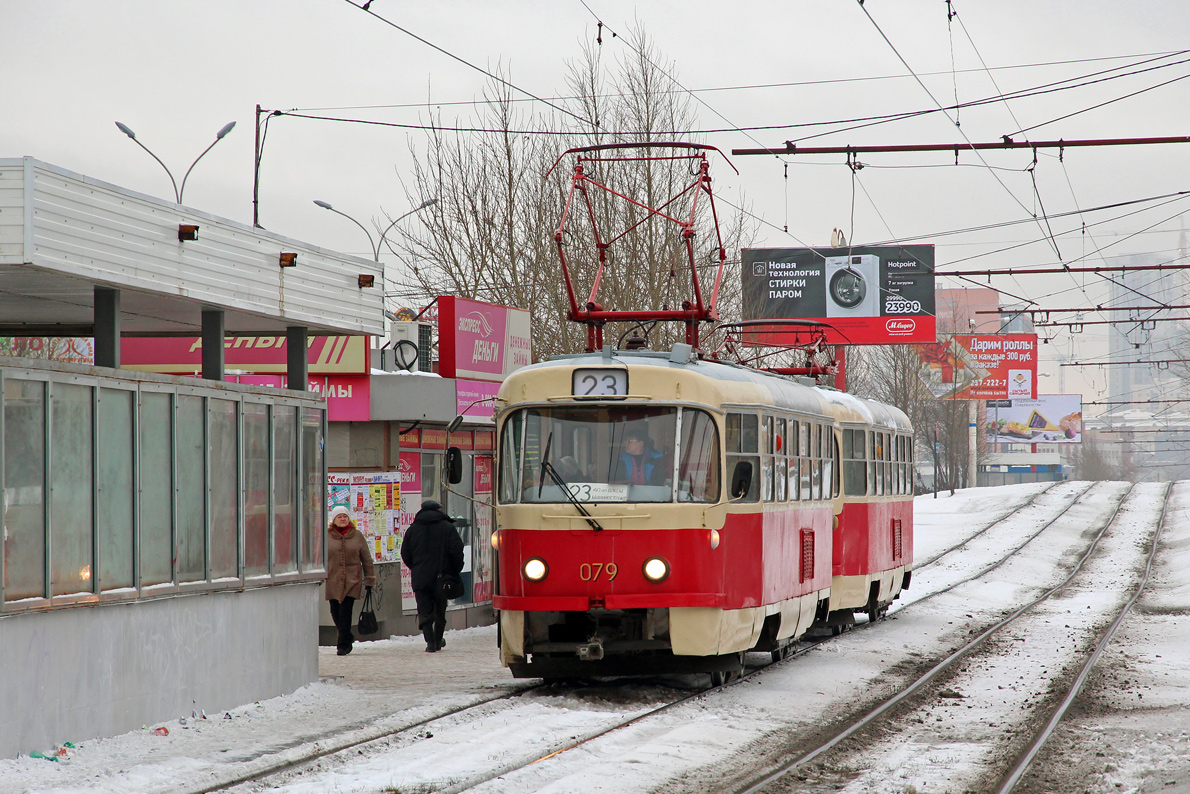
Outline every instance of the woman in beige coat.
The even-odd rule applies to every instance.
[[[332,510],[328,530],[328,561],[325,591],[333,621],[338,630],[338,656],[346,655],[351,652],[354,639],[351,629],[354,601],[360,597],[362,586],[370,592],[376,581],[369,547],[366,539],[356,527],[346,507],[338,506]]]

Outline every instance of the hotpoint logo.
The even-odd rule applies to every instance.
[[[485,315],[478,311],[474,311],[458,319],[458,331],[476,334],[486,338],[492,334],[493,328],[491,324]]]
[[[916,325],[914,319],[910,318],[890,318],[886,323],[886,331],[891,335],[904,335],[913,333]]]

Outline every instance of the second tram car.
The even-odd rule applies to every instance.
[[[842,497],[839,501],[833,536],[833,574],[828,625],[836,633],[854,623],[854,613],[865,613],[872,622],[885,614],[892,601],[909,585],[912,571],[914,470],[913,465],[913,430],[907,416],[895,407],[837,391],[823,390],[832,406],[839,442]]]
[[[499,634],[502,659],[516,677],[564,677],[707,671],[720,680],[741,669],[744,651],[761,650],[780,656],[815,623],[841,625],[854,610],[870,610],[875,617],[907,582],[912,565],[911,433],[908,421],[897,409],[745,367],[699,359],[686,344],[667,352],[606,350],[554,359],[514,371],[500,388],[497,528],[491,540],[497,551]]]

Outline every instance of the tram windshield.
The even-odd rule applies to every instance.
[[[720,458],[718,434],[712,417],[704,411],[682,407],[634,408],[599,406],[526,408],[513,413],[504,424],[501,441],[499,494],[501,503],[553,503],[575,501],[590,503],[629,502],[718,502],[720,491]]]

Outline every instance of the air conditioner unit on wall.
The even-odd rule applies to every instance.
[[[390,325],[390,342],[385,353],[392,355],[393,369],[420,372],[432,372],[433,323],[406,321],[392,321]],[[416,347],[416,357],[412,353],[411,344]]]

